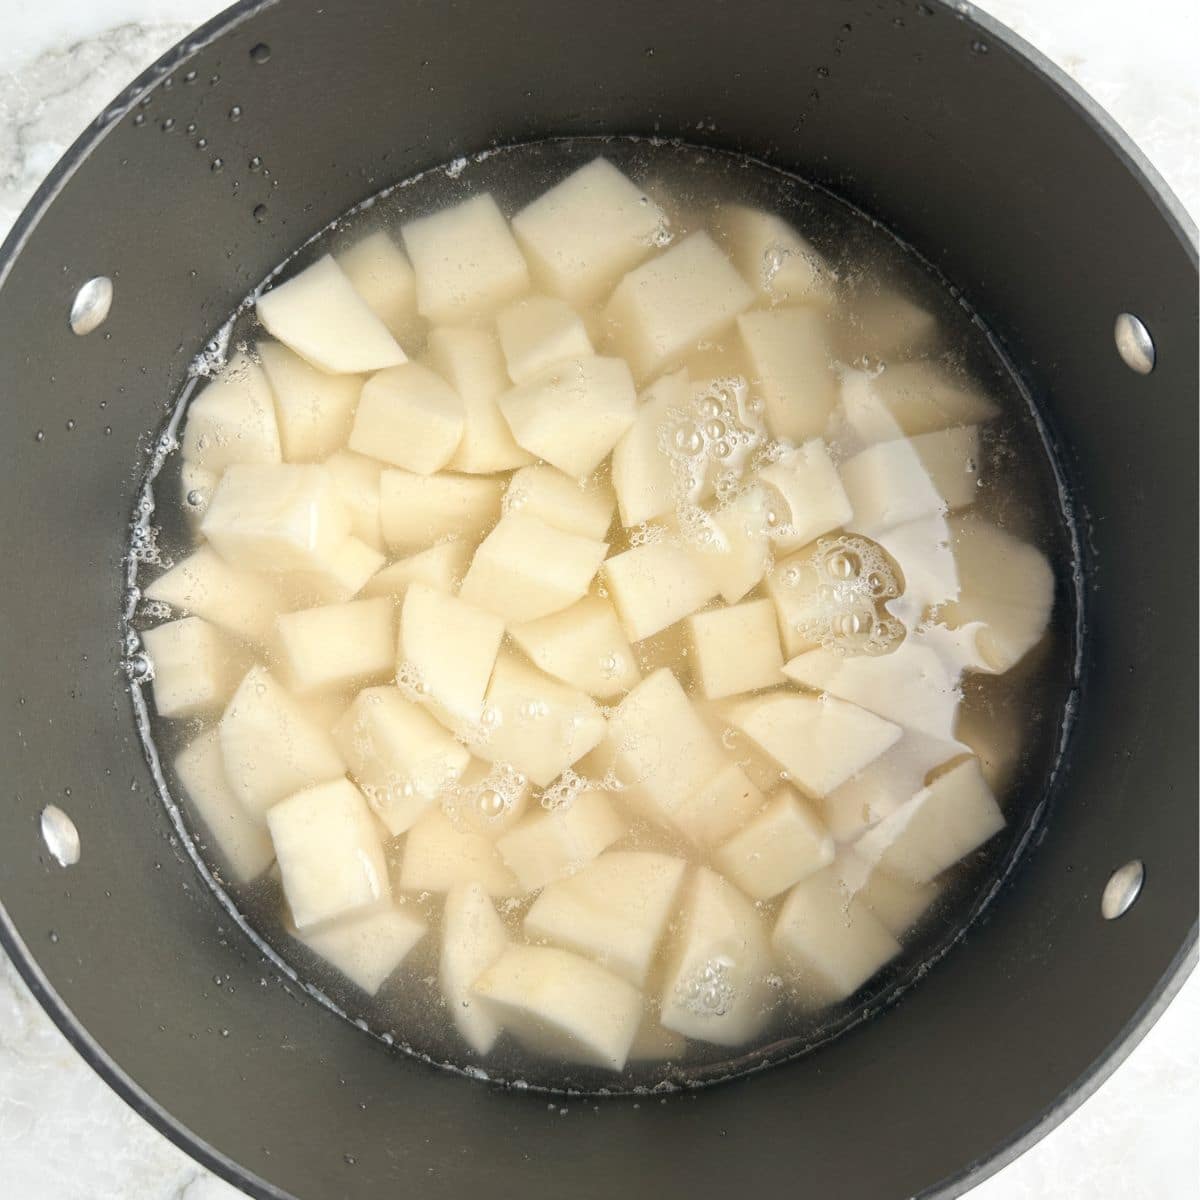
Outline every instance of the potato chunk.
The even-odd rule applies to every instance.
[[[500,1024],[486,1004],[475,1000],[471,989],[479,976],[499,958],[508,944],[508,936],[487,892],[478,883],[464,883],[452,888],[446,896],[442,920],[442,944],[439,962],[439,981],[446,1008],[460,1034],[477,1054],[484,1055],[491,1050],[500,1032]]]
[[[877,286],[873,292],[862,292],[849,304],[849,317],[839,323],[837,346],[842,361],[855,364],[864,358],[887,362],[889,368],[899,362],[915,357],[937,344],[938,322],[935,315],[894,289]]]
[[[549,465],[526,466],[514,473],[505,495],[504,510],[536,517],[553,527],[569,533],[599,541],[604,540],[612,521],[615,505],[615,498],[611,487],[604,480],[594,476],[581,482]]]
[[[682,409],[689,401],[691,394],[686,371],[679,371],[660,378],[642,394],[634,423],[623,435],[612,451],[612,478],[623,527],[630,528],[672,511],[676,503],[674,478],[670,459],[661,447],[660,440],[667,431],[671,409]]]
[[[357,375],[331,375],[318,370],[285,346],[272,342],[259,342],[257,352],[274,396],[275,412],[283,458],[286,462],[308,462],[321,460],[339,450],[347,440],[362,387],[362,378]]]
[[[939,896],[939,885],[935,882],[918,884],[869,863],[851,848],[839,856],[837,870],[843,886],[856,900],[867,907],[893,937],[899,939],[917,923]]]
[[[279,463],[282,456],[272,388],[264,371],[243,352],[234,355],[216,378],[204,386],[188,404],[181,446],[183,460],[219,474],[232,463]]]
[[[364,588],[364,596],[387,595],[395,601],[402,601],[409,587],[418,582],[446,595],[455,595],[475,549],[470,543],[456,538],[437,544],[421,552],[401,559],[375,574]]]
[[[841,388],[841,402],[846,423],[863,442],[870,444],[932,432],[952,427],[981,424],[995,417],[1000,410],[970,383],[951,374],[944,368],[928,361],[893,364],[881,373],[846,371]]]
[[[496,319],[497,330],[505,358],[509,378],[518,385],[534,377],[545,368],[566,359],[593,355],[593,347],[581,319],[571,307],[560,299],[544,296],[531,296],[515,302],[499,312]]]
[[[735,604],[754,588],[767,572],[771,564],[772,548],[767,520],[768,502],[765,490],[755,486],[709,513],[709,521],[716,536],[712,545],[697,547],[702,565],[727,603]]]
[[[220,477],[218,473],[196,463],[182,460],[180,464],[180,481],[179,492],[183,511],[193,535],[199,535],[199,525]]]
[[[349,440],[350,449],[422,475],[430,475],[446,466],[460,443],[465,425],[465,409],[458,395],[439,375],[418,363],[406,363],[371,376],[363,387]]]
[[[771,536],[781,547],[790,548],[805,546],[821,535],[846,524],[854,513],[851,500],[825,443],[819,437],[785,452],[775,461],[759,470],[759,482],[768,489],[768,524],[773,510],[777,521],[771,528]]]
[[[467,884],[476,883],[491,897],[508,897],[518,895],[525,890],[501,859],[491,838],[474,830],[456,827],[439,807],[435,806],[423,815],[409,830],[403,844],[402,858],[396,885],[402,891],[444,893]]]
[[[624,833],[624,823],[601,791],[582,791],[565,803],[554,809],[535,808],[497,839],[496,846],[505,863],[515,874],[526,891],[536,890],[555,880],[574,874],[594,859]]]
[[[375,550],[382,550],[384,546],[380,521],[380,481],[383,464],[377,460],[344,450],[340,450],[326,458],[325,465],[332,476],[339,495],[350,515],[352,534]]]
[[[416,310],[416,275],[407,258],[385,230],[376,230],[334,257],[357,293],[400,343],[417,335],[420,323]]]
[[[783,219],[772,213],[742,205],[723,205],[717,214],[716,225],[741,276],[773,304],[802,304],[824,309],[832,305],[835,299],[832,274],[815,248]]]
[[[391,603],[384,597],[322,606],[280,615],[277,621],[283,660],[296,692],[301,695],[361,686],[386,680],[394,672],[394,617]]]
[[[385,562],[384,555],[351,534],[335,550],[322,557],[315,569],[290,574],[281,581],[282,590],[291,603],[304,607],[312,607],[318,604],[335,604],[347,602],[357,596]]]
[[[904,581],[903,596],[889,606],[894,615],[903,616],[902,609],[909,610],[904,619],[910,626],[919,623],[929,608],[957,599],[960,588],[951,530],[945,515],[935,514],[893,526],[877,534],[875,539],[900,567]]]
[[[719,592],[698,552],[665,538],[614,555],[603,563],[603,573],[623,626],[631,641],[638,642],[657,633],[701,608]]]
[[[364,992],[374,995],[428,931],[427,925],[415,913],[393,906],[379,910],[342,918],[334,923],[297,934],[300,940],[339,971]]]
[[[687,621],[688,630],[694,652],[697,677],[705,697],[715,699],[772,686],[781,682],[783,661],[774,606],[768,598],[692,615]]]
[[[236,667],[231,657],[231,649],[222,634],[210,623],[199,617],[188,617],[160,625],[143,633],[142,639],[154,667],[153,688],[155,708],[160,716],[168,718],[187,717],[210,711],[223,705],[233,689]]]
[[[500,516],[503,483],[500,479],[448,474],[426,477],[391,468],[382,473],[380,483],[380,517],[384,540],[392,551],[411,554],[449,537],[468,539],[482,535]]]
[[[761,807],[764,801],[763,793],[737,762],[728,762],[687,796],[676,803],[669,810],[670,823],[692,842],[700,847],[712,847],[726,838],[748,821]],[[778,772],[772,771],[773,778]]]

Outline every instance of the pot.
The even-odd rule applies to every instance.
[[[78,1050],[131,1105],[198,1160],[256,1197],[374,1197],[723,1195],[795,1188],[841,1200],[958,1195],[1051,1129],[1116,1067],[1170,998],[1195,956],[1197,907],[1196,694],[1197,253],[1179,206],[1120,132],[1056,70],[988,18],[937,3],[756,0],[565,5],[536,0],[345,0],[239,4],[176,47],[113,102],[54,169],[0,250],[0,493],[11,516],[0,531],[5,570],[1,645],[7,717],[0,730],[8,786],[0,820],[0,938],[35,993]],[[755,155],[834,190],[918,249],[978,312],[1038,404],[1081,532],[1075,725],[1037,823],[1004,885],[971,928],[899,1005],[790,1063],[716,1087],[671,1096],[556,1099],[472,1082],[409,1058],[334,1015],[269,963],[205,884],[144,762],[123,667],[124,552],[153,437],[186,379],[188,364],[240,299],[295,247],[365,196],[426,167],[501,142],[608,132],[655,134]],[[80,285],[102,275],[114,285],[108,320],[84,337],[68,321]],[[64,871],[63,830],[49,804],[74,823],[80,860]],[[272,174],[244,167],[257,154]]]

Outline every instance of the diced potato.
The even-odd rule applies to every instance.
[[[349,448],[421,475],[430,475],[446,466],[460,443],[465,425],[465,408],[457,394],[439,375],[418,363],[411,362],[374,374],[363,386],[349,439]]]
[[[505,358],[509,378],[518,385],[536,376],[545,368],[566,359],[593,355],[593,348],[582,320],[572,308],[561,299],[544,296],[531,296],[517,301],[500,311],[496,318],[497,331]]]
[[[928,361],[894,364],[877,373],[850,370],[844,374],[841,389],[841,402],[846,423],[863,442],[868,444],[931,432],[957,426],[981,424],[995,417],[999,411],[996,405],[967,382],[955,377],[944,368]]]
[[[719,738],[728,753],[728,757],[739,770],[740,779],[754,787],[754,796],[743,800],[740,806],[730,805],[731,811],[738,811],[738,820],[730,818],[725,827],[707,840],[712,845],[728,836],[763,805],[765,795],[773,792],[786,775],[774,760],[734,725],[731,719],[732,712],[742,701],[738,698],[720,701],[702,701],[697,704],[697,710],[715,736]]]
[[[331,733],[340,720],[344,717],[350,706],[352,697],[347,692],[334,692],[305,697],[300,703],[303,710],[313,722],[322,729]]]
[[[784,653],[790,658],[818,647],[819,643],[811,640],[803,632],[805,625],[822,611],[822,604],[816,589],[818,581],[817,574],[808,567],[812,548],[806,547],[777,562],[766,576],[766,590],[775,606]]]
[[[419,313],[435,322],[451,322],[488,312],[529,290],[528,268],[503,216],[489,192],[402,225],[401,234],[416,274],[417,304]]]
[[[181,506],[193,534],[199,534],[199,525],[220,477],[218,473],[196,463],[182,460],[180,466],[180,488]]]
[[[308,571],[292,573],[284,578],[282,585],[285,594],[299,606],[311,607],[317,604],[339,604],[351,600],[361,592],[384,564],[385,558],[383,554],[352,534],[341,542],[335,550],[322,558],[316,568]]]
[[[901,738],[900,727],[850,703],[827,697],[817,697],[786,692],[774,692],[741,701],[731,708],[731,720],[787,771],[792,781],[809,797],[821,798],[862,769]]]
[[[700,231],[688,236],[661,255],[629,272],[613,292],[604,313],[612,332],[612,343],[629,361],[636,377],[644,378],[678,361],[697,341],[717,335],[754,301],[755,295],[707,233]]]
[[[763,399],[765,421],[772,436],[797,443],[822,436],[837,400],[838,388],[824,313],[806,306],[781,308],[743,313],[736,321],[750,368],[752,392]]]
[[[374,995],[428,931],[427,925],[415,913],[393,906],[381,910],[343,918],[334,923],[298,934],[299,939],[366,993]]]
[[[655,634],[703,607],[719,592],[697,551],[664,538],[614,555],[604,562],[603,574],[624,628],[631,641],[638,642]]]
[[[442,944],[439,962],[439,981],[446,1008],[460,1034],[477,1054],[484,1055],[491,1050],[500,1032],[500,1024],[484,1002],[476,1002],[471,990],[478,977],[497,960],[508,945],[508,935],[487,893],[478,883],[468,882],[452,888],[446,896],[442,919]]]
[[[776,523],[771,530],[771,536],[781,547],[792,548],[805,546],[821,535],[846,524],[855,512],[824,441],[816,437],[796,448],[785,451],[778,459],[759,471],[759,482],[774,491],[768,493],[768,524],[772,510],[776,515]]]
[[[556,361],[503,395],[497,403],[518,445],[578,480],[592,473],[634,421],[636,413],[636,391],[626,363],[619,358],[584,355]]]
[[[322,460],[341,448],[347,440],[362,386],[362,378],[357,375],[332,375],[318,370],[288,348],[278,343],[266,341],[258,343],[257,352],[274,396],[276,422],[284,461],[305,462]]]
[[[607,700],[627,692],[641,678],[635,656],[611,604],[600,597],[586,596],[569,607],[536,620],[512,625],[509,631],[515,643],[542,670],[598,699]]]
[[[689,401],[691,394],[686,371],[679,371],[660,378],[642,394],[634,423],[624,434],[614,448],[612,456],[612,477],[622,525],[629,528],[670,512],[675,506],[675,483],[670,459],[659,444],[669,424],[668,415],[672,409],[682,409]]]
[[[788,970],[799,989],[829,1003],[852,995],[900,952],[900,945],[862,901],[853,897],[843,884],[836,863],[796,884],[783,904],[770,938],[779,960]]]
[[[959,582],[951,531],[945,516],[936,514],[893,526],[877,534],[876,541],[900,567],[904,579],[902,599],[889,605],[894,615],[901,616],[907,625],[918,625],[928,609],[956,599],[959,593]],[[902,613],[901,608],[907,610],[907,618]]]
[[[841,321],[838,333],[839,358],[853,365],[864,357],[887,362],[890,369],[896,362],[915,357],[934,346],[938,333],[938,322],[933,314],[897,291],[887,288],[881,288],[872,293],[858,295],[851,304],[849,319]]]
[[[395,665],[393,608],[388,598],[381,597],[311,608],[280,615],[277,622],[283,661],[295,691],[301,695],[361,686],[385,680],[393,674]]]
[[[525,891],[534,891],[554,881],[578,872],[624,834],[624,824],[604,794],[597,791],[580,791],[565,803],[554,809],[535,808],[496,840],[496,847],[507,867],[516,875]]]
[[[456,828],[484,834],[493,840],[516,824],[527,810],[532,789],[528,779],[509,764],[503,762],[492,764],[480,759],[472,759],[458,783],[440,796],[441,808]]]
[[[335,486],[350,515],[352,534],[375,550],[382,550],[384,546],[380,522],[380,480],[383,464],[375,459],[362,456],[346,450],[339,450],[326,460],[325,465],[333,477]]]
[[[277,802],[306,788],[340,778],[347,768],[332,738],[308,716],[295,699],[261,666],[254,666],[246,673],[226,708],[218,727],[226,778],[231,789],[249,812],[261,818]]]
[[[806,304],[828,309],[835,301],[832,273],[814,247],[785,221],[775,214],[741,205],[724,205],[718,212],[715,225],[723,236],[735,266],[743,278],[772,303]]]
[[[916,883],[926,883],[989,840],[1004,827],[1005,821],[975,758],[970,758],[937,777],[931,784],[865,834],[856,844],[857,853],[869,862]]]
[[[755,1035],[767,1021],[769,1000],[766,979],[772,967],[767,935],[753,906],[738,890],[713,871],[699,867],[691,882],[681,931],[668,958],[661,1010],[661,1025],[687,1037],[722,1045],[739,1045]]]
[[[714,864],[754,900],[767,900],[834,861],[835,848],[833,839],[805,801],[792,788],[785,786],[774,795],[765,808],[715,851]]]
[[[500,516],[503,481],[499,479],[449,474],[426,477],[390,468],[382,473],[380,483],[380,515],[383,537],[390,550],[408,554],[426,548],[448,537],[458,537],[469,540],[484,533]]]
[[[763,804],[763,794],[737,762],[728,762],[694,791],[670,808],[669,817],[672,825],[694,843],[703,847],[712,847],[723,840],[748,821]]]
[[[664,215],[641,189],[605,159],[598,158],[580,168],[520,211],[512,220],[513,230],[526,255],[539,284],[577,306],[598,301],[622,275],[654,252],[657,234],[664,226]]]
[[[362,690],[332,733],[350,772],[393,837],[407,831],[444,789],[461,777],[470,762],[470,754],[430,714],[391,685]]]
[[[492,331],[468,327],[441,327],[430,332],[427,345],[427,362],[457,393],[464,406],[465,422],[461,441],[447,465],[450,470],[473,474],[485,474],[512,469],[534,462],[533,456],[518,446],[498,406],[498,399],[511,387],[498,339]]]
[[[269,333],[316,367],[332,374],[364,373],[404,363],[406,355],[378,316],[373,312],[332,257],[327,254],[294,277],[262,294],[255,303],[258,318]]]
[[[379,230],[362,238],[349,248],[334,257],[357,293],[397,340],[402,343],[416,336],[420,324],[416,309],[416,278],[412,267],[405,255],[385,231]]]
[[[686,1050],[686,1041],[682,1036],[664,1028],[655,1020],[644,1018],[635,1037],[628,1055],[629,1062],[666,1062],[680,1058]]]
[[[473,554],[473,544],[459,539],[451,539],[393,563],[372,577],[364,589],[364,596],[387,595],[400,602],[411,585],[420,582],[446,595],[456,593]]]
[[[602,541],[611,525],[615,506],[615,499],[611,485],[595,475],[581,482],[550,466],[536,465],[523,468],[514,473],[505,495],[504,510],[536,517],[553,527],[586,538]]]
[[[890,873],[863,860],[851,849],[839,856],[837,870],[843,885],[856,900],[867,907],[891,934],[898,939],[920,919],[938,897],[940,887],[936,882],[919,884]]]
[[[687,865],[684,859],[656,853],[611,851],[600,855],[572,876],[548,883],[525,917],[524,930],[530,938],[543,940],[586,956],[640,988],[644,987],[658,946],[666,930]]]
[[[252,570],[281,571],[318,571],[350,533],[350,518],[327,469],[318,465],[276,464],[235,464],[227,468],[213,496],[201,527],[206,538],[230,565]]]
[[[217,730],[213,728],[202,733],[175,758],[175,773],[188,800],[213,839],[233,883],[245,883],[261,874],[273,863],[275,852],[270,837],[262,823],[250,814],[230,788],[226,779]]]
[[[444,893],[464,885],[475,883],[491,897],[508,897],[518,895],[525,890],[501,859],[490,837],[474,831],[456,828],[440,808],[435,806],[427,812],[410,828],[404,841],[401,861],[396,886],[402,891]]]
[[[608,549],[605,543],[565,532],[519,510],[505,514],[477,549],[459,592],[463,599],[515,623],[532,620],[567,607],[585,595]]]
[[[508,763],[543,788],[597,745],[605,735],[605,719],[589,696],[540,672],[509,651],[498,657],[486,697],[486,710],[490,710],[491,723],[487,739],[475,748],[477,756],[494,763]]]
[[[202,388],[188,404],[180,451],[184,460],[218,474],[233,463],[279,463],[282,456],[272,388],[263,370],[244,353],[235,354],[217,377]]]
[[[584,958],[559,949],[512,945],[477,979],[473,991],[476,998],[486,1005],[504,1028],[515,1035],[528,1049],[562,1062],[575,1062],[622,1070],[642,1017],[641,995],[630,984]]]
[[[703,694],[711,700],[772,686],[781,682],[783,661],[774,606],[768,598],[692,615],[687,621],[688,630],[695,656],[695,671]]]
[[[202,618],[193,616],[169,622],[144,632],[142,639],[154,667],[153,688],[155,708],[160,716],[170,718],[193,716],[221,707],[229,697],[235,683],[237,667],[226,639],[214,626]]]
[[[349,780],[341,779],[300,790],[272,807],[266,816],[280,869],[284,893],[296,928],[303,932],[316,925],[384,904],[390,899],[391,890],[378,829],[362,794]]]
[[[766,516],[768,510],[767,497],[763,489],[755,487],[744,492],[728,503],[711,511],[709,517],[717,538],[716,545],[698,547],[703,565],[726,602],[734,605],[754,588],[769,570],[772,554],[772,548]]]

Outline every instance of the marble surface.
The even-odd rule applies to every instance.
[[[0,1200],[232,1200],[238,1193],[200,1168],[128,1109],[80,1060],[30,996],[10,964],[0,957]],[[1200,1191],[1197,1127],[1200,1102],[1200,979],[1197,972],[1149,1035],[1107,1083],[1056,1131],[972,1193],[973,1200],[1192,1200]],[[6,231],[41,178],[87,122],[130,78],[220,6],[199,0],[109,0],[104,5],[73,0],[0,0],[0,237]],[[1192,0],[990,0],[983,8],[1016,30],[1069,72],[1125,127],[1192,213],[1200,215],[1200,97],[1194,67],[1200,59],[1200,7]]]

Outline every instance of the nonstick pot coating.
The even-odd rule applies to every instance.
[[[4,597],[0,644],[6,714],[0,730],[7,802],[0,811],[0,931],[17,964],[64,1031],[124,1096],[190,1152],[255,1195],[491,1197],[716,1196],[759,1189],[849,1200],[956,1194],[1055,1122],[1119,1060],[1181,978],[1196,941],[1196,252],[1175,203],[1103,117],[1008,33],[943,5],[836,0],[582,4],[429,0],[294,1],[231,10],[174,51],[115,103],[67,154],[0,251],[0,437]],[[501,141],[604,132],[655,134],[751,153],[828,185],[916,245],[969,299],[1020,368],[1051,427],[1085,538],[1084,672],[1072,745],[1047,818],[1012,883],[965,938],[896,1009],[800,1060],[725,1086],[672,1097],[594,1101],[505,1092],[424,1067],[365,1036],[279,977],[226,915],[178,843],[142,759],[121,666],[122,553],[148,443],[205,339],[250,288],[300,242],[366,195],[419,169]],[[97,333],[75,337],[66,320],[77,287],[101,273],[114,279],[113,313]],[[1156,340],[1156,370],[1135,376],[1113,350],[1113,320],[1122,310],[1140,315]],[[1099,896],[1112,870],[1134,857],[1147,864],[1143,895],[1120,921],[1102,919]],[[58,803],[80,828],[82,859],[64,871],[39,840],[39,813]],[[272,174],[246,169],[257,154]]]

